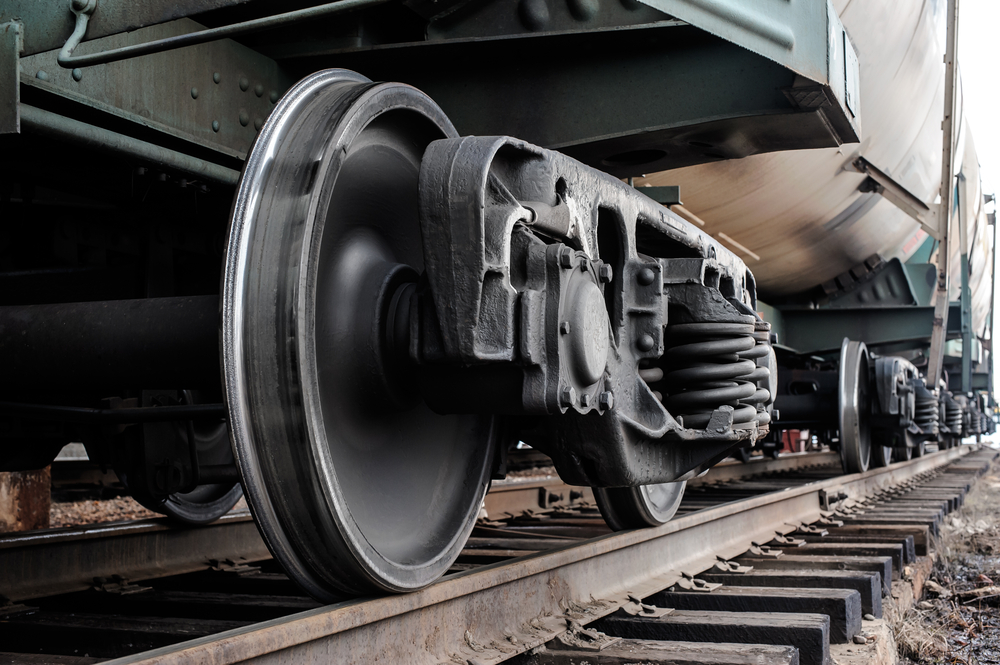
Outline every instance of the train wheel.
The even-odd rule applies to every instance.
[[[870,466],[875,467],[885,467],[891,464],[893,460],[894,450],[891,444],[892,440],[891,434],[883,432],[873,432],[872,435]]]
[[[248,157],[234,204],[224,279],[222,340],[226,390],[236,456],[248,501],[268,546],[290,576],[316,598],[329,601],[348,594],[417,589],[437,580],[455,561],[472,529],[489,484],[496,436],[492,416],[437,415],[427,407],[409,370],[407,349],[393,344],[394,315],[424,268],[418,213],[418,178],[422,155],[430,142],[458,135],[440,108],[418,90],[402,84],[376,84],[353,72],[329,69],[303,79],[275,106]]]
[[[870,411],[869,391],[870,387],[869,372],[870,361],[866,346],[863,342],[851,341],[845,338],[841,348],[839,382],[839,421],[842,459],[846,473],[858,473],[868,470],[871,448],[871,433],[869,428],[868,415]]]
[[[594,494],[600,511],[609,527],[616,531],[662,525],[674,516],[683,498],[686,481],[633,487],[617,488],[594,488]]]

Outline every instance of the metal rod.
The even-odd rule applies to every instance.
[[[73,11],[78,16],[74,31],[57,58],[59,65],[65,68],[92,66],[170,50],[236,36],[249,34],[294,23],[328,16],[352,10],[383,4],[388,0],[344,0],[267,17],[138,44],[81,56],[72,56],[72,52],[80,43],[85,35],[87,24],[96,4],[78,1],[73,3]]]
[[[218,297],[212,295],[36,305],[0,306],[0,365],[5,383],[22,391],[84,390],[113,395],[122,389],[184,389],[217,388],[220,383]]]
[[[225,404],[202,404],[194,405],[108,409],[60,406],[0,401],[0,413],[4,414],[29,418],[68,422],[114,424],[191,420],[224,419],[227,414]]]
[[[938,253],[938,274],[937,287],[934,298],[934,315],[926,381],[928,386],[936,388],[942,372],[947,329],[947,322],[949,303],[949,267],[950,235],[952,220],[952,204],[954,193],[954,116],[956,112],[956,69],[959,10],[959,0],[947,0],[947,38],[945,60],[946,67],[944,116],[943,120],[942,169],[940,193],[940,210],[938,216],[941,226],[941,235]]]
[[[22,128],[60,140],[71,141],[109,152],[128,155],[137,159],[185,172],[211,181],[234,186],[239,180],[239,171],[144,141],[72,119],[22,103],[20,110]]]

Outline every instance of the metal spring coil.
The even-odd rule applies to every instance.
[[[963,428],[963,411],[961,405],[949,395],[945,399],[945,405],[946,409],[945,418],[945,423],[952,434],[961,436]]]
[[[767,401],[769,393],[755,384],[769,377],[767,367],[757,367],[756,358],[767,355],[766,332],[761,345],[755,337],[753,324],[723,323],[692,323],[669,326],[666,335],[667,350],[664,357],[669,370],[663,380],[666,407],[676,416],[680,416],[686,428],[705,428],[715,410],[724,405],[734,406],[733,425],[746,425],[760,420],[757,405]]]
[[[915,400],[915,406],[914,423],[926,434],[938,435],[939,431],[939,425],[940,409],[937,397],[932,395],[926,398],[918,397]]]

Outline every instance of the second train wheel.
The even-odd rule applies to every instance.
[[[225,269],[222,315],[223,362],[234,447],[247,498],[266,543],[288,574],[317,599],[331,601],[346,594],[414,590],[433,582],[450,568],[471,532],[490,482],[496,431],[492,415],[437,415],[425,405],[408,363],[407,346],[394,342],[402,307],[424,268],[418,206],[420,161],[431,141],[458,136],[439,106],[414,88],[401,84],[373,83],[353,72],[327,69],[297,83],[275,107],[248,156],[235,201]]]
[[[838,402],[841,453],[846,473],[861,473],[868,469],[871,453],[871,433],[869,425],[870,401],[870,380],[869,373],[870,361],[866,346],[863,342],[845,339],[841,347]]]
[[[644,528],[664,524],[675,515],[683,498],[686,482],[663,483],[636,487],[612,488],[594,488],[594,494],[600,511],[609,527],[616,531],[635,528]]]

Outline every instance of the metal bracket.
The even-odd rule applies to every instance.
[[[789,537],[779,532],[775,532],[776,534],[775,538],[770,542],[787,547],[799,547],[805,544],[804,540],[793,538],[795,537]]]
[[[260,574],[262,571],[260,566],[250,565],[242,562],[238,563],[230,559],[224,560],[220,560],[210,559],[211,570],[223,573],[234,575],[241,578],[249,577]]]
[[[761,557],[774,558],[776,559],[784,555],[784,551],[773,548],[767,545],[762,545],[756,542],[752,542],[749,552],[755,556]]]
[[[94,578],[93,590],[116,595],[129,595],[147,592],[152,590],[151,587],[146,587],[129,583],[122,575],[113,575],[109,578],[100,577]]]
[[[797,526],[794,534],[808,535],[825,536],[829,535],[828,531],[820,526],[812,525],[803,523]]]
[[[630,593],[628,596],[629,602],[625,603],[620,609],[621,612],[629,616],[634,616],[657,618],[670,614],[674,611],[672,608],[663,608],[643,603],[640,597]]]
[[[549,644],[549,648],[591,651],[598,652],[621,641],[621,637],[613,637],[593,629],[585,628],[575,620],[566,618],[568,630],[557,637]]]
[[[745,574],[750,572],[753,570],[753,566],[741,565],[735,562],[727,560],[721,557],[717,557],[717,561],[710,570],[712,572],[717,572],[731,574]]]
[[[703,592],[708,593],[724,585],[720,583],[708,582],[697,578],[687,573],[681,573],[682,577],[672,586],[672,590],[680,590],[696,592]]]
[[[861,186],[861,190],[865,192],[873,192],[881,195],[918,222],[927,233],[936,239],[940,239],[941,233],[937,210],[930,207],[919,198],[883,171],[875,166],[864,157],[859,156],[846,167],[868,176]]]
[[[22,25],[18,22],[14,21],[0,25],[0,134],[15,134],[20,133],[20,56],[23,49]]]

